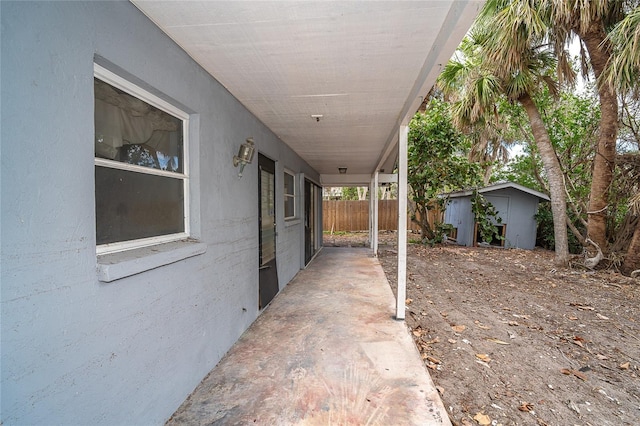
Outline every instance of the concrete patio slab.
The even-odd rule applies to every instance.
[[[451,425],[445,410],[404,322],[394,320],[395,300],[381,266],[368,249],[324,248],[308,268],[300,273],[274,300],[168,421],[167,425],[200,424],[321,425]]]

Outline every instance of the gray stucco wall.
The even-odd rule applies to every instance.
[[[1,140],[1,424],[158,424],[166,420],[258,315],[257,161],[247,167],[241,180],[230,160],[246,137],[254,136],[258,150],[277,161],[278,213],[278,264],[281,289],[300,269],[302,221],[283,224],[282,171],[286,168],[318,180],[318,175],[129,2],[1,2],[1,75],[2,117]],[[110,283],[99,282],[96,275],[93,122],[93,60],[191,113],[191,223],[194,236],[206,245],[206,253]]]

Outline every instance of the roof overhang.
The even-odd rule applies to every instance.
[[[321,174],[322,185],[352,185],[368,183],[376,171],[392,172],[396,164],[399,127],[408,123],[433,85],[438,75],[471,25],[483,3],[475,0],[421,1],[275,1],[162,1],[132,0],[132,2],[280,138]],[[347,167],[347,173],[339,176],[337,167]]]
[[[510,188],[515,189],[528,194],[532,196],[536,197],[543,201],[550,201],[550,197],[545,194],[535,190],[529,188],[522,185],[511,182],[502,182],[477,189],[476,191],[481,194],[487,194],[499,190],[506,189]],[[473,195],[474,190],[463,190],[459,191],[453,192],[445,195],[449,198],[458,198],[465,197]]]

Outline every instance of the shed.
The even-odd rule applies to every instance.
[[[495,224],[504,239],[491,241],[491,245],[511,248],[534,249],[536,240],[536,223],[535,216],[540,201],[550,201],[549,197],[542,193],[512,182],[504,182],[491,185],[477,190],[481,194],[494,206],[502,222]],[[475,246],[480,244],[477,227],[471,207],[471,202],[473,194],[473,190],[466,190],[449,193],[445,213],[445,223],[454,226],[448,237],[460,245],[469,246]]]

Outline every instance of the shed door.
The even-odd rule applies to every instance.
[[[259,168],[259,309],[264,308],[273,298],[279,291],[276,261],[276,238],[275,191],[275,162],[260,154],[258,162]]]

